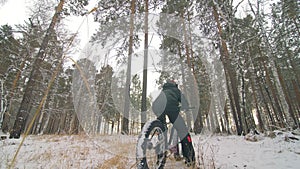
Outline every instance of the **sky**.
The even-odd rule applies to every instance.
[[[12,26],[18,24],[22,24],[25,22],[24,21],[28,20],[28,16],[30,15],[30,12],[28,8],[29,7],[32,0],[18,0],[18,5],[16,5],[16,0],[6,0],[6,3],[2,4],[0,4],[0,25],[2,25],[7,24]],[[67,29],[74,33],[79,29],[79,34],[78,36],[81,40],[80,44],[80,48],[82,49],[88,41],[91,35],[92,35],[96,28],[96,24],[97,23],[93,22],[93,17],[94,16],[91,15],[87,16],[81,16],[71,17],[69,18],[65,21],[68,26]],[[90,10],[97,5],[98,0],[90,0],[89,5],[86,9]],[[85,21],[84,22],[80,28],[80,26],[83,21]]]
[[[0,25],[7,24],[11,25],[20,24],[24,23],[25,19],[26,21],[30,12],[28,9],[32,0],[18,0],[18,5],[16,5],[16,0],[7,0],[4,4],[0,4]],[[80,45],[86,44],[88,40],[90,35],[92,35],[93,31],[95,31],[96,24],[93,21],[93,16],[89,15],[85,22],[82,26],[80,30],[80,35],[79,35],[83,40],[82,44]],[[85,17],[75,16],[77,17],[72,17],[68,23],[69,27],[68,27],[72,32],[76,32]],[[89,10],[96,6],[98,0],[90,0],[89,5],[87,8]],[[240,11],[237,15],[242,15]],[[235,0],[235,5],[237,1],[238,2],[239,1]],[[243,10],[241,6],[240,10]],[[5,0],[0,0],[2,1],[0,2],[5,1]]]
[[[21,0],[19,1],[17,6],[15,5],[15,1],[11,0],[7,0],[7,2],[3,5],[4,4],[0,4],[0,23],[1,25],[8,24],[10,25],[22,23],[26,20],[26,16],[27,16],[29,11],[27,11],[26,6],[26,2],[27,4],[28,0]]]

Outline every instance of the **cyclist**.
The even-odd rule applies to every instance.
[[[188,108],[188,103],[184,96],[178,87],[178,84],[173,80],[167,80],[167,82],[163,85],[162,90],[158,97],[157,97],[153,103],[152,107],[153,111],[156,115],[160,121],[166,125],[166,117],[167,115],[170,121],[173,125],[176,130],[181,141],[180,140],[182,147],[182,153],[186,161],[185,161],[188,166],[195,164],[195,155],[190,134],[189,135],[188,129],[181,115],[179,114],[180,110],[180,103],[181,105],[181,109],[185,110],[186,109]]]

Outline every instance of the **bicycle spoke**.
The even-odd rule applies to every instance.
[[[157,168],[161,168],[164,166],[166,158],[165,156],[166,144],[166,136],[164,132],[165,131],[165,127],[163,125],[160,121],[153,121],[152,124],[146,126],[149,127],[145,129],[144,137],[142,136],[138,138],[142,138],[143,139],[138,142],[143,142],[142,144],[138,144],[138,148],[142,148],[144,150],[142,151],[137,151],[140,158],[137,159],[139,163],[138,168],[144,169],[147,168],[152,169]]]

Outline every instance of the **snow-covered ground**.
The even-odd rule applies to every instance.
[[[98,168],[105,169],[116,168],[120,169],[127,168],[135,168],[135,145],[137,140],[137,136],[114,135],[106,136],[97,136],[75,135],[70,136],[64,135],[43,135],[41,136],[28,136],[20,150],[13,168],[27,169],[38,168],[48,169],[83,168]],[[209,169],[213,168],[228,169],[232,169],[236,168],[241,169],[286,169],[291,168],[298,169],[300,165],[300,140],[300,136],[294,135],[288,132],[281,132],[277,131],[274,138],[257,135],[249,137],[239,136],[217,136],[205,135],[193,136],[193,140],[197,157],[197,161],[201,168]],[[0,142],[0,168],[7,169],[22,139],[5,139]],[[165,168],[183,168],[183,162],[178,162],[169,157]],[[255,142],[249,140],[257,140]]]

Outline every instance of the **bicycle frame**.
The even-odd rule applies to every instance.
[[[136,151],[137,155],[137,165],[139,169],[152,168],[147,165],[153,166],[157,166],[154,168],[163,168],[165,164],[167,157],[173,154],[176,160],[180,160],[181,158],[179,154],[180,153],[178,144],[182,141],[179,142],[179,138],[176,130],[174,126],[169,126],[170,122],[168,123],[163,122],[158,119],[150,121],[145,124],[140,134],[138,139]]]

